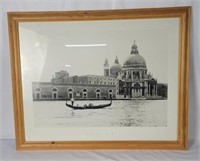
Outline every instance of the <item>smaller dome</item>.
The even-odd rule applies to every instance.
[[[122,67],[122,66],[123,65],[119,64],[118,59],[116,56],[115,63],[111,66],[110,71],[110,75],[113,76],[117,76],[120,71],[121,73]]]

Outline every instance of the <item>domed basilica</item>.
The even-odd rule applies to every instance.
[[[116,96],[119,98],[139,98],[143,97],[145,98],[155,96],[157,96],[157,80],[153,78],[151,74],[147,73],[147,68],[145,59],[140,55],[137,46],[134,41],[134,43],[132,47],[132,49],[130,53],[125,60],[122,66],[120,63],[117,57],[116,58],[113,65],[109,68],[109,64],[107,59],[105,60],[104,67],[104,76],[111,76],[117,78],[117,82],[116,91],[117,91]]]

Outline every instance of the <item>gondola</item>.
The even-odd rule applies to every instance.
[[[76,105],[78,106],[74,106],[72,105],[67,103],[67,100],[66,102],[66,106],[67,106],[75,110],[79,110],[90,109],[101,109],[106,107],[111,106],[112,102],[112,100],[110,100],[110,103],[106,104],[94,105],[90,103],[89,105],[80,106]]]

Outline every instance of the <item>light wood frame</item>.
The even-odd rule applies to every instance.
[[[188,146],[188,97],[189,65],[190,41],[190,19],[191,7],[175,7],[173,8],[162,8],[140,9],[116,10],[88,11],[52,12],[12,12],[8,13],[8,20],[10,43],[10,55],[12,74],[13,99],[15,123],[16,145],[16,150],[46,150],[83,149],[81,150],[90,149],[148,149],[153,150],[157,149],[162,150],[186,150]],[[127,19],[137,19],[160,18],[169,18],[172,17],[176,17],[180,19],[180,28],[179,51],[179,62],[178,107],[178,141],[75,141],[41,142],[29,142],[25,140],[25,138],[23,108],[22,85],[21,74],[20,60],[19,37],[18,23],[21,22],[59,21],[96,20],[104,20]]]

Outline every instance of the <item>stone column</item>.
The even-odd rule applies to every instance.
[[[157,96],[157,84],[155,84],[155,92]]]
[[[133,82],[133,71],[131,71],[131,79]]]
[[[142,79],[142,71],[140,69],[140,79]]]
[[[132,87],[132,97],[134,97],[134,89]]]

